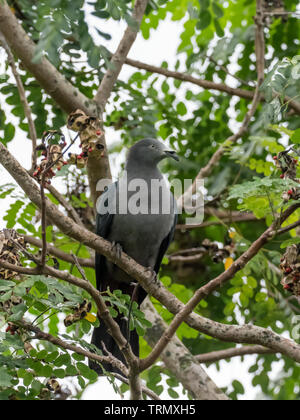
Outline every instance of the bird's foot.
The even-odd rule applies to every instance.
[[[158,283],[158,279],[157,274],[153,269],[152,267],[147,267],[145,270],[145,272],[150,272],[152,277],[151,278],[152,281],[157,284]]]
[[[122,247],[119,243],[113,242],[112,243],[111,250],[113,251],[115,258],[116,259],[120,259],[121,257],[122,251],[123,251]]]

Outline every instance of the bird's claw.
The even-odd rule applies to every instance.
[[[120,259],[121,257],[121,256],[123,249],[122,251],[122,246],[120,244],[116,242],[112,242],[111,250],[112,250],[116,259]]]
[[[145,272],[150,272],[152,277],[151,280],[155,283],[157,284],[158,283],[158,279],[157,274],[153,269],[152,267],[147,267],[145,270]]]

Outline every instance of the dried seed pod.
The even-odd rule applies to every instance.
[[[78,168],[86,165],[89,154],[99,150],[103,150],[104,146],[100,142],[103,133],[100,128],[100,120],[94,117],[91,117],[85,114],[82,110],[79,109],[69,115],[67,124],[68,128],[74,131],[79,132],[80,140],[80,147],[82,148],[82,152],[87,154],[85,155],[87,156],[79,155],[76,160],[72,162],[76,164]],[[99,149],[98,145],[102,145]]]
[[[91,303],[86,300],[85,300],[80,304],[78,305],[74,312],[66,317],[64,321],[64,325],[67,327],[77,322],[86,317],[89,312],[91,311],[92,305]]]
[[[10,322],[8,322],[6,330],[6,332],[12,334],[10,335],[15,335],[18,331],[18,327],[14,324]]]
[[[46,386],[48,389],[56,394],[61,393],[61,387],[57,380],[55,378],[51,378],[47,381]]]
[[[213,262],[218,263],[222,262],[222,261],[230,256],[234,249],[234,245],[233,241],[231,241],[226,245],[222,248],[219,248],[218,244],[215,243],[210,241],[209,239],[204,239],[206,240],[203,240],[201,245],[207,250],[209,254],[212,258]]]
[[[0,258],[5,261],[16,266],[21,266],[20,257],[20,247],[26,247],[26,245],[23,237],[19,236],[15,230],[7,229],[3,229],[5,230],[0,231]],[[18,273],[8,269],[0,268],[0,279],[3,279],[7,280],[13,278],[20,278]]]
[[[295,182],[299,182],[299,181],[296,176],[297,172],[298,160],[293,157],[290,153],[290,152],[294,152],[298,154],[298,152],[292,148],[287,149],[281,152],[276,156],[273,157],[274,162],[276,167],[281,170],[282,174],[281,173],[280,178],[288,178],[294,180]],[[284,198],[286,200],[289,198],[288,195],[285,195]],[[295,192],[294,190],[293,195]]]
[[[50,400],[51,398],[51,393],[49,389],[47,388],[42,388],[38,397],[39,397],[40,400]]]
[[[285,191],[282,195],[282,199],[286,202],[290,200],[291,199],[295,200],[299,200],[300,196],[300,189],[296,188],[292,187],[294,188],[292,188],[286,192]]]
[[[44,157],[35,170],[33,176],[37,178],[38,182],[41,182],[44,173],[45,184],[50,184],[50,179],[55,176],[55,170],[60,170],[65,163],[63,159],[63,149],[66,145],[65,138],[62,132],[57,130],[48,130],[43,133],[42,141],[41,145],[37,146],[36,150],[42,150],[42,156]],[[59,140],[56,138],[59,137]]]
[[[300,296],[300,246],[294,244],[288,247],[287,247],[286,251],[281,260],[280,268],[283,272],[284,276],[281,282],[285,290],[288,290],[296,296]]]
[[[81,154],[79,155],[73,154],[75,153],[70,153],[69,155],[69,159],[68,163],[71,164],[75,164],[80,170],[80,168],[84,168],[86,166],[87,158],[84,158]]]

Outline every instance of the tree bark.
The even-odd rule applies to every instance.
[[[170,340],[167,346],[161,354],[161,358],[165,365],[189,392],[195,400],[229,400],[229,398],[217,387],[194,357],[177,337],[178,336],[173,336]],[[148,299],[141,305],[147,319],[152,323],[152,327],[148,328],[146,333],[145,338],[151,347],[155,346],[161,336],[165,331],[167,326],[155,309],[149,299]]]

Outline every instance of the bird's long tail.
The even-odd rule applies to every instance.
[[[106,350],[110,353],[115,357],[125,364],[125,360],[123,355],[115,341],[109,333],[107,328],[104,322],[100,320],[100,326],[94,329],[92,340],[92,344],[93,344],[102,351],[103,355],[107,356]],[[109,372],[123,374],[117,368],[108,363],[102,363],[102,366],[96,362],[90,360],[89,364],[90,368],[96,371],[100,375],[104,375],[103,369]],[[129,342],[131,346],[132,350],[136,356],[139,356],[139,337],[135,330],[130,332]],[[127,338],[128,329],[127,324],[128,326],[127,320],[123,318],[120,314],[118,317],[114,319],[119,325],[122,335]]]

